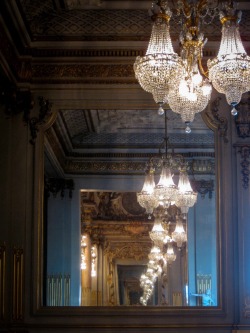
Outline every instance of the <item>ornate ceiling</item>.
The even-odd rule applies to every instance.
[[[158,115],[151,97],[142,91],[134,76],[133,65],[136,56],[145,53],[151,30],[151,24],[148,12],[152,1],[76,0],[5,0],[0,2],[0,38],[4,47],[1,47],[0,54],[1,71],[20,89],[39,93],[43,91],[66,90],[73,96],[76,89],[86,91],[85,99],[99,101],[94,107],[90,102],[82,106],[69,105],[59,108],[57,118],[53,126],[47,133],[47,157],[51,164],[57,160],[65,174],[78,174],[96,172],[103,173],[108,172],[129,173],[131,168],[143,173],[145,162],[151,154],[157,154],[164,137],[164,118]],[[201,115],[197,115],[192,126],[192,132],[189,136],[184,133],[184,127],[178,115],[168,111],[168,131],[171,145],[191,158],[195,157],[200,161],[204,158],[211,159],[214,141],[213,133],[208,129],[203,120],[209,123],[219,123],[225,137],[226,125],[218,113],[218,104],[212,105]],[[218,49],[221,31],[219,20],[217,19],[210,24],[204,26],[204,32],[208,40],[204,53],[204,60],[215,55]],[[250,19],[249,3],[240,1],[239,6],[244,9],[241,25],[241,36],[248,51],[250,43]],[[171,26],[171,36],[176,50],[178,50],[178,38],[180,27],[177,21],[173,19]],[[129,102],[130,94],[138,95],[143,96],[132,108]],[[117,103],[119,91],[127,91],[120,103]],[[115,103],[104,102],[103,95],[109,102],[115,96]],[[97,94],[102,90],[102,95]]]

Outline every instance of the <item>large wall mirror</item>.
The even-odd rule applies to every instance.
[[[152,110],[59,110],[54,124],[45,132],[44,166],[44,265],[43,272],[43,306],[138,306],[190,307],[219,306],[218,230],[217,211],[215,147],[216,134],[205,124],[205,115],[197,114],[192,125],[192,131],[188,135],[179,115],[167,111],[165,119]],[[155,184],[159,182],[162,169],[162,162],[168,155],[174,158],[178,156],[171,174],[174,184],[179,186],[184,172],[197,196],[195,203],[189,207],[180,207],[174,199],[154,207],[153,213],[145,209],[138,198],[151,162],[153,166]],[[152,230],[158,238],[153,240]],[[165,239],[159,239],[161,231]]]

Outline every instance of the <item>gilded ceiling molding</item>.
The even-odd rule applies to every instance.
[[[110,234],[113,238],[115,234],[118,240],[121,236],[123,237],[136,240],[136,239],[144,237],[148,238],[148,233],[152,228],[152,223],[146,222],[141,222],[139,218],[136,222],[134,217],[133,220],[128,223],[127,220],[123,221],[118,221],[114,222],[113,220],[109,221],[102,220],[98,221],[91,222],[87,221],[82,217],[82,234],[86,233],[90,236],[92,243],[99,244],[105,242],[103,241],[108,241]]]
[[[31,48],[31,55],[36,58],[51,57],[52,63],[54,58],[61,57],[65,57],[69,58],[73,57],[79,59],[80,62],[86,58],[92,57],[96,58],[100,58],[104,57],[107,58],[132,57],[137,58],[135,57],[144,55],[145,51],[144,49],[106,49],[97,48],[97,49],[80,49],[75,48],[69,49],[53,49]],[[42,58],[41,61],[42,63]]]
[[[41,79],[45,79],[50,81],[50,79],[55,79],[59,80],[64,78],[65,79],[80,78],[83,80],[87,78],[99,78],[108,79],[112,82],[112,78],[134,78],[133,64],[84,64],[76,64],[78,63],[70,64],[60,64],[56,63],[52,64],[48,64],[44,63],[42,64],[32,64],[32,78],[36,80],[37,78]],[[135,78],[133,82],[136,82]]]
[[[138,174],[144,173],[145,167],[145,162],[123,161],[122,162],[110,161],[82,161],[67,160],[65,163],[65,173],[82,174],[134,174]]]
[[[137,261],[148,260],[148,255],[150,252],[152,246],[152,242],[142,243],[128,241],[130,242],[121,242],[117,243],[113,248],[109,243],[108,245],[104,250],[104,254],[108,256],[113,263],[116,259],[132,259]]]
[[[91,161],[79,161],[71,160],[67,159],[65,162],[65,173],[78,174],[132,174],[144,174],[145,168],[145,161],[138,162],[132,161],[121,161],[123,162],[115,161],[95,161],[94,159]],[[204,162],[204,160],[195,159],[188,162],[188,171],[192,172],[195,174],[214,174],[215,170],[215,165],[213,160],[208,160]]]
[[[6,279],[6,245],[4,244],[0,246],[0,320],[4,320],[5,316],[5,291],[6,285],[5,287]]]
[[[13,293],[13,307],[12,316],[14,321],[21,321],[25,318],[23,318],[24,312],[23,306],[24,302],[24,253],[22,248],[14,248],[13,253],[13,279],[12,283],[13,283],[12,287]]]
[[[221,97],[218,97],[210,103],[211,107],[207,107],[204,114],[207,119],[207,120],[212,126],[213,127],[217,128],[219,133],[220,137],[222,137],[225,143],[228,143],[227,133],[228,127],[228,120],[224,117],[220,116],[219,112],[220,106]]]

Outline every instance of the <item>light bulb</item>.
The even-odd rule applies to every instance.
[[[186,80],[181,80],[179,87],[179,91],[180,95],[185,97],[186,96],[188,95],[189,91]]]
[[[197,101],[197,95],[195,93],[191,92],[189,92],[187,96],[187,98],[191,101]]]
[[[212,91],[212,87],[208,80],[206,79],[203,84],[201,89],[202,89],[203,94],[204,96],[208,96],[210,95]]]
[[[193,84],[198,85],[200,85],[202,81],[202,75],[201,77],[200,73],[197,73],[192,76],[192,80]]]

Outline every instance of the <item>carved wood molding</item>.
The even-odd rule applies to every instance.
[[[0,320],[4,320],[5,314],[5,290],[6,272],[6,245],[4,244],[0,246]]]
[[[13,288],[12,286],[13,294],[13,307],[12,314],[13,320],[18,321],[22,321],[24,312],[23,310],[24,294],[24,252],[22,248],[14,248],[13,253]]]

